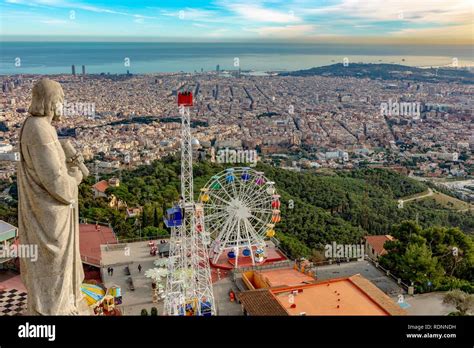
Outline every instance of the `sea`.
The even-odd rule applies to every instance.
[[[437,45],[433,46],[421,45],[374,45],[318,43],[314,44],[253,42],[245,43],[188,43],[130,42],[0,42],[0,75],[27,74],[62,74],[71,73],[71,66],[75,65],[76,73],[81,73],[83,64],[87,73],[98,74],[102,73],[119,74],[129,73],[134,74],[144,74],[178,72],[223,71],[240,69],[244,72],[260,73],[298,70],[344,62],[365,63],[389,63],[420,67],[467,66],[474,66],[473,50],[471,46]]]

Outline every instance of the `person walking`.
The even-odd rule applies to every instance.
[[[139,273],[141,273],[142,267],[139,263],[138,268]]]

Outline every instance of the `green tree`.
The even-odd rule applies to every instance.
[[[303,257],[309,257],[311,252],[309,248],[304,244],[294,237],[290,236],[287,236],[283,234],[279,234],[278,237],[281,243],[280,246],[288,255],[290,258],[295,259]]]
[[[157,208],[156,205],[154,209],[153,222],[153,226],[155,227],[159,227],[159,220],[158,215]]]
[[[472,238],[464,234],[457,228],[431,227],[423,229],[413,221],[405,221],[400,224],[394,226],[391,234],[397,239],[385,243],[384,247],[388,253],[380,258],[380,262],[383,267],[387,268],[407,282],[414,282],[418,291],[446,290],[456,288],[461,288],[471,293],[474,288],[471,284],[473,280],[473,265],[474,251]]]
[[[144,230],[143,228],[143,232],[142,236],[145,237],[155,237],[162,238],[169,237],[169,232],[166,230],[152,226],[147,226]]]
[[[419,284],[423,287],[428,286],[429,283],[439,283],[441,277],[443,272],[439,266],[436,258],[432,257],[432,254],[426,244],[414,244],[410,243],[407,248],[403,257],[403,261],[399,268],[401,272],[397,275],[405,279],[408,279]]]
[[[143,229],[148,226],[148,220],[145,207],[144,206],[141,214],[141,226]]]
[[[454,314],[456,314],[464,316],[470,314],[468,313],[474,309],[474,294],[468,294],[460,290],[456,289],[445,294],[443,301],[444,303],[454,305],[458,312]]]

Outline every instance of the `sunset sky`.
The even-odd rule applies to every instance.
[[[63,38],[67,40],[100,40],[105,39],[131,41],[135,40],[152,41],[210,41],[263,40],[368,43],[466,44],[473,44],[473,8],[470,0],[364,0],[306,0],[270,1],[246,0],[187,1],[177,0],[169,1],[133,0],[121,1],[1,0],[0,5],[1,36],[5,40],[48,38]]]

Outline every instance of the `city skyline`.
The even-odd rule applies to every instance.
[[[93,2],[88,1],[38,0],[28,1],[20,0],[5,0],[0,2],[0,13],[2,41],[35,40],[41,37],[42,41],[180,41],[279,41],[393,44],[472,44],[472,8],[470,2],[462,0],[446,2],[428,0],[413,3],[407,0],[385,2],[382,7],[378,1],[338,0],[318,1],[293,0],[288,2],[275,0],[265,1],[227,0],[186,2],[179,0],[172,3],[157,4],[147,0],[133,1],[121,1],[119,5],[108,1]]]

